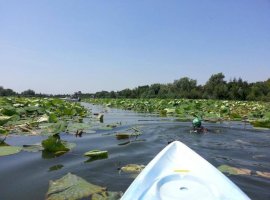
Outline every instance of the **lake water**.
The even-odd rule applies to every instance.
[[[270,172],[270,134],[269,130],[256,130],[241,123],[231,122],[219,124],[207,123],[203,124],[209,129],[209,133],[198,135],[190,132],[191,126],[191,122],[180,122],[172,118],[163,118],[150,114],[143,114],[115,109],[110,109],[85,103],[81,103],[91,109],[93,113],[97,112],[106,111],[104,115],[104,124],[121,123],[121,125],[111,130],[97,130],[96,133],[84,133],[82,137],[75,137],[74,135],[62,134],[60,138],[78,144],[73,150],[59,157],[50,159],[45,159],[42,152],[33,153],[29,152],[21,152],[17,154],[8,156],[0,157],[0,200],[35,200],[44,199],[48,190],[49,181],[58,179],[70,172],[81,177],[94,184],[107,187],[109,191],[125,191],[134,179],[130,174],[119,173],[119,168],[127,164],[141,164],[145,165],[172,140],[180,140],[198,153],[212,164],[217,167],[224,164],[236,167],[249,169],[255,171]],[[270,179],[265,178],[254,175],[232,175],[228,177],[245,192],[251,199],[266,200],[270,200]],[[42,136],[14,136],[7,139],[7,144],[16,145],[33,144],[47,138]],[[91,162],[84,162],[88,159],[82,155],[88,151],[95,149],[106,150],[110,153],[108,158]],[[115,132],[126,132],[131,126],[141,130],[142,135],[129,141],[128,139],[124,140],[117,140],[115,136]],[[62,169],[50,171],[50,168],[57,165],[61,165]]]

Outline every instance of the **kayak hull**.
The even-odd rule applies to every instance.
[[[232,182],[218,170],[208,162],[184,144],[178,141],[175,141],[163,149],[145,168],[133,182],[120,200],[172,200],[176,199],[181,200],[248,200],[251,199],[244,193]]]

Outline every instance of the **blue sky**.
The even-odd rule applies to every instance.
[[[241,77],[249,82],[262,81],[270,78],[270,0],[228,0],[224,1],[210,0],[132,0],[71,0],[43,0],[38,1],[22,0],[0,0],[0,86],[20,92],[30,88],[40,93],[72,93],[79,90],[83,92],[94,92],[102,90],[120,90],[146,84],[161,83],[168,83],[185,76],[196,79],[199,84],[204,84],[213,73],[223,72],[227,79]]]

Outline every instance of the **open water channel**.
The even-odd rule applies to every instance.
[[[198,134],[190,133],[191,126],[191,122],[180,122],[172,118],[163,118],[150,114],[144,114],[116,109],[107,109],[104,115],[104,124],[119,123],[122,124],[111,130],[98,130],[94,133],[84,133],[82,137],[77,137],[76,136],[62,133],[60,138],[77,144],[73,150],[59,157],[48,159],[43,158],[42,152],[33,153],[29,152],[22,152],[8,156],[0,157],[0,200],[42,200],[46,198],[50,180],[55,180],[61,178],[69,172],[81,177],[94,184],[107,187],[109,191],[125,191],[134,179],[130,174],[123,173],[119,173],[119,167],[129,164],[140,164],[145,165],[172,140],[180,140],[198,153],[212,164],[217,167],[221,165],[228,165],[239,168],[243,168],[255,171],[270,172],[270,134],[269,130],[256,130],[249,126],[244,126],[244,124],[232,122],[218,124],[208,123],[203,123],[210,131],[205,134]],[[228,175],[230,179],[244,191],[251,199],[262,200],[270,200],[270,178],[253,175]],[[8,138],[6,142],[11,145],[15,145],[34,144],[48,137],[40,136],[13,136]],[[110,153],[108,158],[91,162],[84,162],[88,159],[82,155],[88,151],[95,149],[106,150]],[[115,132],[126,132],[131,126],[141,130],[142,134],[137,138],[122,140],[117,140],[115,136]],[[104,107],[83,103],[82,104],[92,110],[93,113],[104,111]],[[62,166],[57,170],[50,170],[54,166]]]

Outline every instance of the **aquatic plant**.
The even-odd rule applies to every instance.
[[[80,121],[80,118],[86,117],[89,113],[89,111],[79,104],[74,102],[68,102],[60,99],[50,98],[19,98],[14,97],[10,98],[0,98],[0,119],[1,133],[5,132],[12,133],[20,134],[24,133],[29,134],[44,134],[45,132],[49,134],[54,134],[65,131],[65,126],[67,126],[67,123],[71,123],[76,121]]]
[[[159,114],[162,116],[173,116],[178,117],[179,120],[184,121],[190,120],[196,117],[201,117],[203,120],[211,122],[232,121],[240,121],[244,120],[247,122],[252,122],[253,126],[265,127],[269,128],[270,114],[270,102],[240,101],[216,100],[194,99],[102,99],[92,98],[90,99],[84,99],[84,101],[96,104],[101,104],[106,106],[124,109],[129,110],[133,110],[139,112],[149,112]]]
[[[0,146],[0,156],[12,155],[13,154],[19,153],[22,149],[22,147],[14,146]]]
[[[85,198],[87,197],[92,199],[93,200],[102,199],[106,199],[115,200],[120,199],[120,198],[122,194],[121,192],[112,192],[108,191],[105,187],[98,186],[88,182],[82,178],[78,176],[69,173],[59,179],[54,181],[50,181],[49,188],[47,194],[46,200],[60,200],[58,199],[72,200]]]

